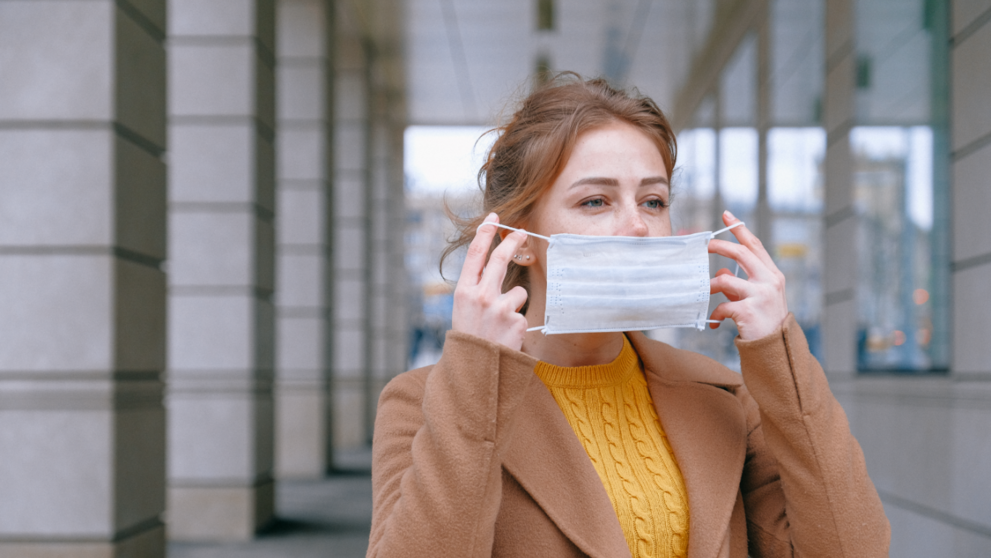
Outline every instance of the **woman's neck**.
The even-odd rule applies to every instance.
[[[619,355],[623,347],[623,334],[618,332],[546,335],[538,331],[528,332],[524,340],[522,351],[544,362],[558,366],[569,367],[598,365],[610,363]]]
[[[523,352],[550,364],[569,367],[597,365],[610,363],[618,356],[623,346],[623,334],[618,332],[567,334],[546,335],[539,331],[531,331],[526,334],[522,348]],[[544,289],[531,289],[527,314],[528,327],[535,327],[543,325],[545,305]]]

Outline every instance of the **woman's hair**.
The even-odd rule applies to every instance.
[[[614,88],[603,79],[586,80],[572,72],[563,72],[535,90],[525,99],[507,124],[489,131],[498,135],[478,175],[479,186],[483,192],[482,214],[464,219],[448,211],[459,231],[442,254],[441,263],[454,251],[469,244],[474,238],[478,227],[490,211],[499,215],[501,223],[516,227],[525,226],[538,199],[564,169],[579,134],[616,121],[627,123],[640,130],[655,143],[663,159],[668,176],[672,175],[676,159],[676,140],[670,125],[662,112],[654,102],[634,89],[631,93]],[[504,292],[518,285],[528,287],[529,283],[525,267],[510,263],[503,285]],[[497,234],[493,248],[501,240]]]

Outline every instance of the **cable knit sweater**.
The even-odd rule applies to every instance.
[[[562,367],[540,361],[534,371],[548,388],[588,455],[612,503],[633,558],[684,558],[687,553],[689,514],[686,489],[683,478],[652,402],[640,360],[626,337],[619,355],[610,363],[596,366]]]

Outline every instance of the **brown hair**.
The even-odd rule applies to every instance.
[[[534,91],[524,100],[509,122],[488,132],[499,134],[478,174],[479,186],[483,192],[482,214],[471,218],[460,218],[448,212],[460,231],[441,255],[441,266],[448,256],[474,239],[477,228],[489,212],[496,212],[502,224],[517,227],[525,224],[541,194],[550,186],[564,168],[578,137],[582,133],[611,122],[621,121],[632,125],[647,135],[657,145],[670,178],[676,161],[676,140],[670,125],[662,112],[654,102],[634,89],[631,93],[614,88],[603,79],[586,80],[572,72],[563,72]],[[503,286],[504,292],[517,285],[528,287],[529,283],[525,267],[510,263]],[[501,240],[497,234],[493,248]]]

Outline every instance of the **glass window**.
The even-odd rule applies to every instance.
[[[758,133],[755,127],[731,127],[722,129],[719,136],[719,184],[723,203],[731,212],[745,220],[752,214],[757,202],[758,194]]]
[[[933,132],[930,126],[895,127],[867,126],[852,129],[851,144],[854,158],[855,210],[859,218],[858,245],[864,248],[860,251],[858,265],[858,362],[862,369],[924,370],[935,366],[930,347],[934,339],[933,314],[934,309],[931,238],[933,227]]]
[[[677,165],[673,180],[672,226],[674,235],[690,234],[710,229],[713,215],[712,200],[715,192],[716,176],[716,134],[713,128],[701,127],[684,131],[679,135]]]
[[[814,355],[821,357],[821,320],[823,296],[822,283],[822,264],[824,256],[822,248],[823,173],[822,166],[825,154],[826,138],[824,130],[818,127],[780,127],[769,130],[767,141],[768,202],[772,216],[772,240],[769,244],[776,263],[786,278],[789,309],[803,329]]]
[[[439,358],[446,332],[451,326],[451,314],[453,306],[453,287],[449,280],[456,280],[460,272],[464,252],[460,251],[447,260],[442,277],[439,267],[439,257],[456,231],[445,210],[445,206],[457,214],[464,216],[478,212],[480,199],[476,176],[485,154],[495,139],[494,134],[483,135],[487,129],[482,127],[435,126],[409,126],[404,133],[404,161],[406,220],[405,227],[405,260],[410,285],[408,306],[409,310],[410,352],[408,356],[408,367],[413,368],[434,363]]]
[[[888,370],[912,372],[947,368],[948,362],[948,263],[946,222],[948,157],[946,130],[946,68],[947,20],[945,3],[922,0],[895,2],[879,0],[858,0],[856,124],[850,135],[853,165],[854,209],[858,222],[857,345],[858,367],[863,371]]]

